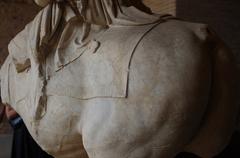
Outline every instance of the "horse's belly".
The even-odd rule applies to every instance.
[[[74,158],[82,156],[85,152],[83,148],[82,142],[82,138],[78,131],[79,117],[79,111],[82,107],[77,102],[73,102],[70,98],[64,97],[53,96],[49,96],[48,98],[47,111],[43,118],[38,122],[33,120],[25,113],[28,111],[21,111],[21,115],[23,116],[24,121],[32,136],[41,147],[46,151],[52,155],[57,158],[66,157],[70,158]]]
[[[66,157],[73,158],[80,157],[81,154],[86,156],[85,148],[90,156],[98,151],[102,153],[112,156],[109,151],[122,151],[117,154],[124,156],[124,154],[128,153],[129,148],[134,148],[139,149],[147,147],[151,152],[154,148],[158,149],[156,153],[163,153],[162,150],[166,150],[164,146],[169,145],[169,150],[173,150],[177,145],[175,144],[185,144],[193,134],[193,121],[190,119],[180,119],[182,115],[186,117],[195,119],[196,114],[189,114],[185,116],[187,108],[176,112],[170,104],[166,102],[153,99],[145,99],[145,101],[141,101],[133,97],[127,98],[96,98],[88,100],[81,100],[68,97],[54,96],[49,96],[48,98],[47,111],[43,118],[37,123],[32,123],[31,120],[26,113],[28,111],[22,111],[25,122],[32,136],[42,148],[57,158]],[[189,125],[190,126],[181,126],[184,124]]]
[[[60,96],[48,96],[47,111],[43,118],[38,123],[33,121],[29,114],[29,108],[32,105],[26,105],[24,98],[19,104],[17,109],[23,118],[32,136],[42,148],[57,158],[66,157],[73,158],[80,157],[80,155],[86,155],[84,148],[87,150],[88,154],[93,154],[97,151],[105,152],[109,157],[114,156],[107,151],[123,151],[119,154],[123,156],[128,152],[129,148],[133,148],[140,149],[147,145],[149,149],[156,148],[159,153],[162,153],[162,147],[167,146],[172,150],[179,144],[185,145],[194,134],[194,130],[198,124],[201,114],[196,109],[191,113],[187,112],[194,107],[190,104],[181,104],[176,107],[175,105],[179,100],[170,101],[168,95],[163,96],[150,92],[143,91],[143,94],[152,94],[139,97],[140,92],[135,89],[130,83],[130,89],[134,90],[135,94],[130,91],[128,98],[103,98],[94,97],[91,99],[83,100]]]
[[[101,156],[106,158],[115,157],[124,157],[132,152],[136,151],[140,153],[146,151],[142,153],[154,152],[155,157],[164,157],[166,153],[171,155],[177,153],[179,149],[189,142],[191,138],[195,133],[196,125],[197,121],[196,116],[199,114],[193,113],[186,114],[186,112],[190,107],[183,108],[182,111],[176,111],[175,107],[166,101],[159,101],[159,99],[151,99],[147,97],[145,101],[140,102],[140,99],[130,98],[132,97],[124,99],[109,99],[105,98],[92,100],[88,106],[86,111],[82,133],[84,142],[84,146],[89,155],[94,156],[94,154],[103,155]]]

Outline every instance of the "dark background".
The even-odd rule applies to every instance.
[[[205,23],[212,27],[227,44],[232,50],[235,55],[237,62],[240,67],[240,0],[176,0],[176,16],[189,21]],[[229,146],[218,156],[215,158],[240,158],[240,133],[236,132],[232,138]],[[176,158],[194,158],[198,156],[196,156],[184,153],[186,154],[181,154]]]

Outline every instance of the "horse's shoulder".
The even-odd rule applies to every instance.
[[[142,40],[134,53],[130,66],[130,86],[132,81],[139,85],[143,85],[141,89],[149,89],[151,92],[151,87],[160,88],[171,91],[173,91],[180,87],[183,90],[189,89],[184,85],[187,85],[192,88],[194,88],[193,85],[208,85],[211,64],[211,60],[209,51],[208,34],[207,26],[203,24],[197,24],[185,22],[174,20],[160,24],[149,32]],[[159,89],[155,91],[160,91]]]
[[[203,24],[190,23],[177,20],[171,20],[171,21],[160,24],[154,28],[142,39],[133,55],[133,61],[140,62],[137,60],[142,60],[143,63],[147,63],[147,65],[151,65],[156,67],[157,65],[168,64],[173,64],[173,66],[178,66],[178,64],[189,66],[194,69],[197,66],[201,65],[210,58],[210,52],[212,47],[210,42],[208,39],[210,35],[208,29],[207,25]],[[160,68],[163,69],[163,67]]]

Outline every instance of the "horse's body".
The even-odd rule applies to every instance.
[[[47,105],[45,114],[38,106],[37,110],[44,113],[40,118],[36,119],[33,113],[36,107],[30,104],[31,83],[35,80],[32,75],[36,69],[33,64],[22,71],[17,72],[14,58],[10,55],[2,68],[2,88],[2,92],[7,92],[4,102],[10,104],[22,117],[32,136],[42,148],[57,158],[75,158],[79,157],[100,158],[172,158],[179,152],[186,150],[204,157],[210,157],[222,150],[227,143],[233,130],[237,112],[236,95],[236,85],[235,66],[231,54],[214,35],[210,33],[206,25],[183,22],[176,20],[170,20],[149,28],[145,26],[147,31],[136,45],[132,54],[121,55],[125,46],[116,48],[118,41],[113,37],[126,35],[130,38],[135,37],[139,34],[133,31],[139,29],[138,25],[126,30],[118,31],[113,29],[104,33],[108,38],[102,42],[100,50],[93,54],[87,51],[57,71],[51,65],[51,61],[54,57],[54,51],[45,62],[50,74],[46,86]],[[111,43],[112,47],[105,50],[101,48]],[[113,59],[110,53],[116,54]]]

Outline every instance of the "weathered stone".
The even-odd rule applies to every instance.
[[[22,30],[29,21],[33,19],[36,14],[39,10],[39,6],[38,8],[31,0],[8,0],[4,1],[0,1],[0,20],[1,18],[0,27],[0,65],[2,65],[3,61],[4,61],[8,54],[8,49],[7,47],[10,41],[18,32]],[[0,126],[0,134],[10,133],[11,129],[9,125],[9,124],[5,118]]]
[[[213,31],[205,24],[194,23],[179,20],[174,17],[166,15],[148,14],[137,7],[130,7],[131,4],[121,0],[117,3],[113,2],[118,0],[89,0],[88,6],[84,1],[79,1],[78,5],[62,3],[58,1],[52,3],[42,10],[30,24],[9,43],[9,55],[1,69],[1,92],[3,103],[10,105],[20,114],[32,136],[42,148],[57,158],[71,157],[108,158],[136,157],[141,158],[147,157],[152,158],[171,158],[181,151],[189,151],[203,157],[213,157],[225,147],[235,128],[238,111],[238,82],[236,67],[233,56],[229,50]]]

